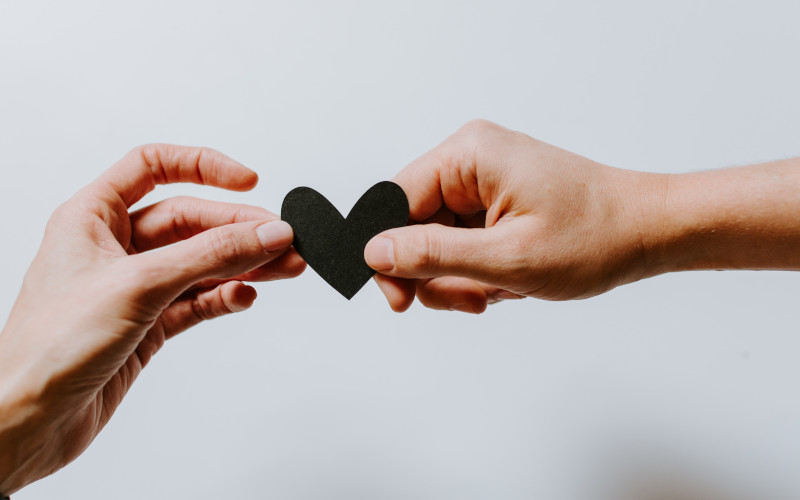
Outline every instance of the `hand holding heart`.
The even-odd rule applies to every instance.
[[[644,250],[641,237],[648,222],[643,208],[652,197],[658,199],[665,176],[613,169],[485,121],[474,121],[463,127],[455,134],[401,171],[394,180],[407,193],[413,225],[389,230],[370,241],[364,250],[367,263],[381,274],[375,277],[393,309],[401,311],[409,307],[415,295],[424,305],[436,309],[450,309],[478,313],[497,300],[530,296],[552,300],[583,298],[602,293],[618,285],[640,279],[645,275]],[[627,189],[635,195],[622,198]]]
[[[407,193],[413,225],[389,230],[370,241],[365,248],[365,262],[381,273],[375,277],[393,309],[403,311],[417,298],[427,307],[479,313],[496,300],[527,296],[551,300],[580,299],[603,293],[619,285],[668,272],[705,269],[769,269],[800,270],[800,227],[797,215],[800,211],[800,158],[743,167],[682,174],[659,174],[611,168],[485,121],[473,121],[400,172],[394,180]]]
[[[134,150],[94,182],[59,208],[49,221],[42,245],[25,278],[21,293],[0,336],[0,496],[11,494],[30,482],[50,474],[76,458],[105,426],[138,374],[167,339],[204,320],[247,309],[256,298],[255,290],[241,281],[263,281],[297,276],[306,265],[292,249],[292,228],[262,208],[176,197],[130,213],[128,208],[160,183],[193,182],[240,191],[255,187],[257,174],[219,153],[206,149],[156,145]]]

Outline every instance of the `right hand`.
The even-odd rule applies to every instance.
[[[481,120],[468,123],[444,142],[402,170],[394,179],[409,196],[411,226],[388,230],[372,239],[365,248],[365,261],[380,273],[375,278],[394,311],[406,310],[417,296],[426,307],[480,313],[493,301],[530,296],[550,300],[578,299],[593,296],[652,274],[646,256],[648,233],[657,228],[658,217],[642,213],[663,203],[666,185],[665,176],[611,168],[496,125]]]

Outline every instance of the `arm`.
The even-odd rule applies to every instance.
[[[480,313],[491,303],[530,296],[550,300],[580,299],[599,294],[621,285],[666,272],[694,269],[799,269],[800,265],[800,160],[791,160],[744,168],[678,175],[653,174],[609,167],[485,121],[472,121],[433,150],[411,163],[394,178],[408,194],[413,225],[387,231],[371,240],[365,250],[366,262],[380,273],[376,279],[394,310],[407,310],[415,296],[427,307]]]
[[[663,215],[653,213],[652,220],[662,219],[661,228],[653,232],[648,248],[649,275],[665,272],[704,269],[771,269],[800,270],[800,158],[757,165],[695,173],[665,176]]]

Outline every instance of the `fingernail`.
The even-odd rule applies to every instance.
[[[450,307],[450,309],[454,311],[466,312],[467,313],[474,314],[478,314],[478,311],[475,310],[475,308],[468,304],[456,304]]]
[[[276,220],[258,226],[256,231],[261,244],[264,250],[269,251],[276,251],[282,249],[291,245],[293,238],[293,232],[291,226],[285,222],[280,220]]]
[[[380,271],[392,270],[395,266],[395,257],[394,253],[393,242],[390,238],[380,237],[375,237],[367,245],[365,249],[365,259],[368,265],[374,269]]]
[[[493,294],[493,298],[500,300],[515,300],[525,298],[525,296],[514,293],[507,290],[499,290]]]

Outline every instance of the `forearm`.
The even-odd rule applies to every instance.
[[[800,270],[800,158],[751,166],[694,173],[662,176],[658,184],[662,204],[654,203],[651,209],[647,255],[649,275],[673,271],[712,269],[769,269]]]

